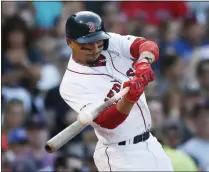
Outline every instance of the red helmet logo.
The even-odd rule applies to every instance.
[[[89,28],[89,32],[92,33],[96,31],[96,27],[94,23],[92,22],[88,22],[87,24]]]

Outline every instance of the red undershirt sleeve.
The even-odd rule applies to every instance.
[[[128,115],[126,114],[124,114],[118,111],[115,104],[111,106],[103,112],[96,118],[95,117],[94,122],[101,126],[101,127],[109,129],[113,129],[117,127],[119,125],[124,121],[125,121]]]
[[[147,40],[144,38],[136,38],[136,40],[131,44],[130,51],[131,55],[135,58],[139,58],[141,53],[145,51],[151,52],[154,55],[155,59],[154,61],[158,60],[159,56],[159,50],[158,46],[155,42],[148,40]]]

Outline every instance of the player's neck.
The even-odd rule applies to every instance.
[[[86,66],[88,65],[86,61],[85,62],[84,58],[82,58],[79,54],[73,53],[72,56],[73,60],[77,63],[81,65]]]
[[[80,65],[84,66],[93,67],[98,63],[99,59],[98,57],[95,61],[89,62],[86,60],[85,59],[87,58],[83,57],[82,56],[82,55],[76,53],[72,53],[72,57],[75,62]]]

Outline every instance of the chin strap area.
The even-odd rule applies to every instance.
[[[103,46],[104,46],[103,50],[107,50],[108,48],[109,43],[109,39],[108,39],[104,40],[104,42]]]

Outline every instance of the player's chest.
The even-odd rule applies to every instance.
[[[127,59],[121,58],[113,54],[106,52],[108,53],[103,53],[102,56],[104,56],[103,59],[106,62],[102,65],[104,66],[94,67],[92,69],[93,71],[91,72],[95,72],[98,74],[91,83],[95,86],[96,84],[96,87],[94,87],[97,91],[105,93],[104,98],[105,96],[104,101],[106,101],[120,91],[122,83],[129,80],[130,79],[134,76],[134,70],[132,66],[132,61]]]
[[[103,63],[103,65],[101,66],[92,67],[92,70],[95,72],[100,73],[106,75],[108,75],[112,77],[112,79],[119,80],[117,81],[122,82],[126,81],[134,76],[134,71],[135,73],[133,66],[132,67],[133,62],[131,60],[127,59],[124,58],[119,56],[115,53],[107,52],[107,51],[101,54],[101,59]]]

